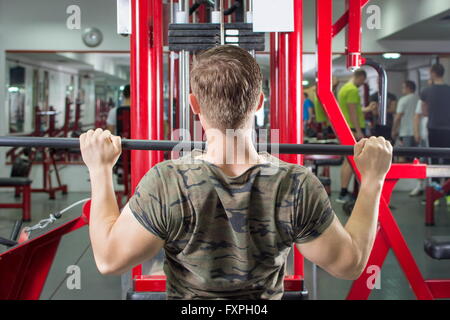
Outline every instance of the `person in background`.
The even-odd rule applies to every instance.
[[[316,123],[320,124],[322,133],[322,137],[326,139],[331,136],[335,136],[334,132],[331,126],[325,111],[321,103],[318,98],[317,92],[317,88],[315,89],[316,91],[314,101],[314,111],[315,119]],[[335,76],[333,76],[332,83],[332,91],[335,96],[337,96],[337,90],[340,83],[339,79]]]
[[[412,81],[407,81],[403,82],[402,88],[402,92],[404,95],[399,99],[397,109],[394,120],[392,131],[392,137],[394,140],[398,138],[400,143],[403,147],[411,147],[415,146],[414,131],[414,119],[419,98],[415,93],[416,91],[416,84]]]
[[[372,110],[373,114],[373,120],[374,126],[373,130],[372,135],[381,136],[390,141],[392,141],[392,135],[391,137],[393,122],[393,115],[395,114],[397,106],[397,97],[393,94],[389,92],[387,94],[387,100],[386,121],[386,125],[384,126],[379,125],[378,117],[379,101],[379,92],[375,92],[370,96],[368,110]]]
[[[303,113],[304,126],[306,129],[307,124],[309,124],[313,119],[314,121],[314,104],[307,93],[304,93]]]
[[[111,133],[116,134],[117,124],[117,111],[118,107],[116,106],[109,111],[107,119],[107,128]],[[122,93],[123,99],[121,107],[128,107],[131,105],[130,98],[130,85],[126,85],[123,90]]]
[[[428,116],[428,138],[430,147],[446,148],[450,148],[450,86],[444,82],[445,67],[438,63],[431,67],[430,72],[431,86],[424,89],[421,93],[420,98],[422,102],[422,112],[424,116]],[[441,164],[450,165],[450,159],[432,158],[431,160],[432,164]],[[447,194],[447,204],[450,204],[450,196]],[[439,179],[432,180],[439,183]]]
[[[415,142],[418,147],[429,147],[428,138],[428,131],[427,129],[428,117],[423,115],[422,108],[422,101],[418,100],[415,112],[414,123],[414,136]],[[418,179],[416,187],[408,194],[412,197],[414,197],[422,195],[425,188],[426,180],[424,179]],[[421,159],[421,162],[427,162],[427,159]]]
[[[366,72],[361,69],[354,71],[353,77],[338,91],[338,102],[347,123],[350,127],[356,140],[358,141],[364,138],[365,120],[361,103],[361,99],[358,88],[365,83],[367,76]],[[348,191],[348,186],[353,175],[353,171],[351,166],[346,159],[344,161],[341,170],[341,191],[339,196],[336,201],[339,203],[345,203],[352,200],[352,198]]]

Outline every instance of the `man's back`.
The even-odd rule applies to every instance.
[[[318,237],[332,222],[334,214],[323,186],[306,168],[282,162],[266,153],[267,163],[253,166],[239,176],[231,177],[224,174],[219,167],[204,161],[191,162],[192,158],[188,157],[173,161],[165,161],[150,170],[137,189],[136,193],[130,201],[130,208],[142,225],[159,237],[165,240],[167,287],[169,299],[212,299],[216,298],[237,299],[278,299],[282,297],[286,258],[294,242],[305,243]]]
[[[421,94],[421,100],[427,104],[428,108],[429,119],[428,124],[428,128],[433,129],[445,130],[449,130],[450,126],[450,86],[446,84],[434,84],[429,87],[423,90]]]

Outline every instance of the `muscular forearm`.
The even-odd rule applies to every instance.
[[[91,210],[89,231],[94,255],[97,265],[100,270],[105,269],[104,265],[108,263],[108,252],[110,251],[108,248],[109,241],[108,240],[112,228],[119,216],[120,212],[117,203],[114,191],[112,177],[112,170],[106,168],[90,172],[91,186],[92,190],[91,203]]]
[[[360,274],[366,265],[374,242],[377,228],[379,205],[383,182],[378,180],[370,179],[363,180],[353,211],[345,227],[352,240],[353,250],[356,257],[354,260],[356,264],[354,267],[355,273]]]

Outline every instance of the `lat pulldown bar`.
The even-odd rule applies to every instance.
[[[341,156],[353,155],[354,146],[342,145],[299,144],[271,144],[261,143],[256,145],[258,150],[263,150],[277,154],[304,154],[327,155],[343,155]],[[52,138],[28,137],[2,136],[0,139],[0,147],[45,147],[59,149],[79,149],[79,138]],[[205,149],[207,143],[199,141],[163,141],[140,140],[122,139],[122,148],[128,150],[174,151],[175,150],[182,151],[191,150],[194,148],[201,149]],[[394,147],[393,152],[394,156],[415,157],[450,158],[450,148],[429,148],[407,147]]]

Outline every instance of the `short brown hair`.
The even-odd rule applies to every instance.
[[[234,129],[240,128],[255,109],[262,89],[262,76],[260,68],[255,59],[246,51],[238,47],[229,45],[225,45],[212,48],[200,54],[195,58],[190,76],[191,86],[193,94],[197,97],[201,110],[210,124],[219,130]]]
[[[365,77],[363,78],[367,79],[367,74],[365,70],[363,69],[359,69],[355,71],[353,75],[355,76],[353,77]]]
[[[441,78],[443,77],[445,73],[445,69],[443,65],[439,63],[435,63],[437,64],[432,65],[431,70],[431,72],[435,74],[436,76]]]

